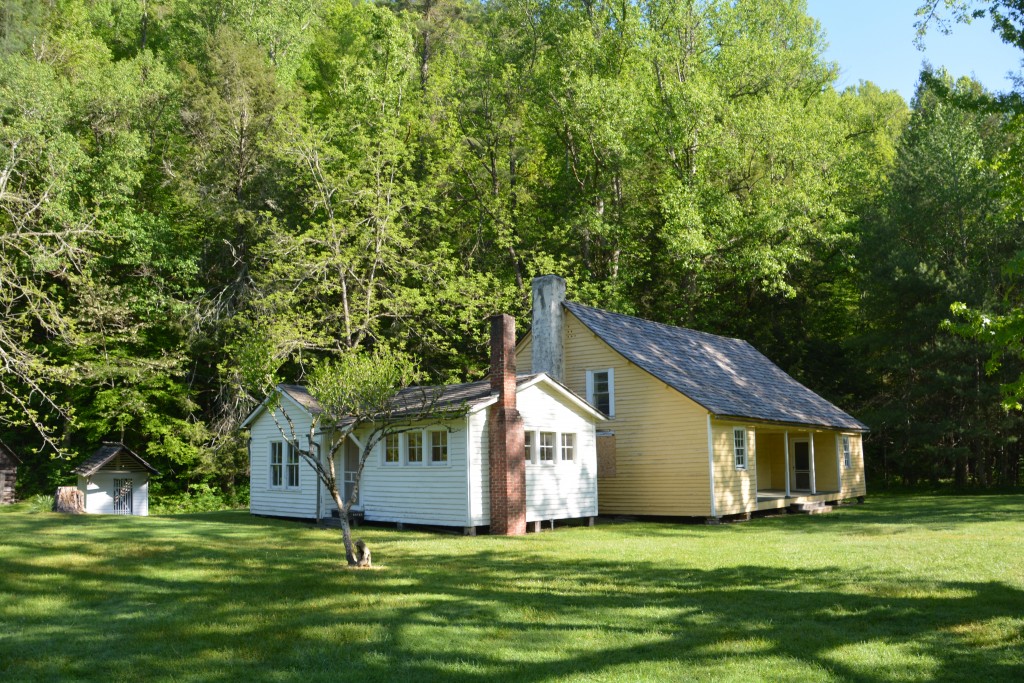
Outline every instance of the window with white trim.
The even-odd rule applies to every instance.
[[[287,447],[286,472],[287,487],[299,487],[299,455],[293,444],[289,443]]]
[[[573,433],[561,433],[561,460],[564,462],[570,462],[575,460],[575,451],[576,435]]]
[[[554,462],[555,456],[555,433],[551,432],[539,432],[539,462]]]
[[[842,438],[842,445],[844,468],[852,468],[851,438],[845,435]]]
[[[733,435],[734,455],[735,467],[738,471],[747,469],[747,434],[745,428],[733,428]]]
[[[406,462],[409,464],[422,464],[424,461],[423,444],[423,434],[419,431],[411,431],[406,433]]]
[[[279,441],[270,442],[270,476],[269,485],[273,488],[290,488],[299,486],[299,455],[293,444]]]
[[[599,411],[609,417],[614,417],[615,413],[614,388],[614,370],[610,368],[605,370],[587,370],[586,375],[586,384],[587,400]]]
[[[279,441],[270,442],[270,486],[278,488],[283,486],[283,443]]]
[[[384,460],[385,465],[395,465],[400,464],[401,460],[400,439],[400,434],[389,434],[385,437]]]
[[[448,460],[448,435],[447,431],[430,431],[430,464],[446,464]]]
[[[534,433],[530,431],[524,431],[524,458],[527,463],[532,463],[534,458],[534,450],[533,446],[534,442]]]

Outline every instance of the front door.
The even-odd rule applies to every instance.
[[[114,514],[129,515],[133,515],[132,498],[132,478],[115,478],[113,481],[113,490]]]
[[[810,471],[810,459],[809,442],[805,441],[794,442],[794,463],[795,489],[800,490],[810,490],[811,486]]]

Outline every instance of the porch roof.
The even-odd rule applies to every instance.
[[[631,362],[691,399],[716,416],[755,420],[798,426],[812,426],[867,432],[867,426],[795,380],[746,341],[658,323],[565,301],[564,307],[613,349]]]

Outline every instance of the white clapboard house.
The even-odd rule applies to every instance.
[[[394,399],[402,404],[417,404],[413,397],[429,392],[440,406],[459,407],[460,416],[440,423],[424,421],[379,443],[364,467],[355,511],[369,521],[456,527],[473,534],[478,527],[488,527],[491,533],[518,534],[549,521],[579,518],[592,519],[597,513],[596,425],[606,419],[594,407],[545,373],[515,375],[514,320],[507,314],[492,319],[491,379],[471,383],[402,390]],[[314,397],[299,385],[279,385],[280,405],[272,409],[266,400],[241,425],[250,431],[250,511],[256,515],[317,520],[337,516],[337,506],[312,469],[288,444],[278,425],[285,424],[281,410],[285,411],[303,440],[320,409]],[[339,455],[338,471],[344,473],[346,499],[350,492],[366,430],[354,432]],[[321,445],[332,435],[316,433]]]

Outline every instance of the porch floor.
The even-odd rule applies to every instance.
[[[785,508],[794,504],[803,504],[829,501],[838,499],[840,494],[838,491],[825,491],[819,490],[816,494],[812,494],[808,491],[791,491],[788,498],[784,490],[770,489],[757,490],[757,511]]]

